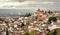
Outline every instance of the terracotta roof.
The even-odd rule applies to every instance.
[[[46,19],[46,15],[42,15],[42,17],[38,17],[37,20],[42,21]]]

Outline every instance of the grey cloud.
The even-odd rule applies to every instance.
[[[19,2],[23,2],[27,0],[18,0]]]
[[[19,0],[22,1],[60,1],[60,0]]]
[[[45,1],[51,1],[56,2],[60,2],[60,0],[4,0],[2,1],[11,2],[19,2],[30,1],[36,1],[40,2]],[[1,1],[2,0],[0,0],[0,1]]]
[[[3,0],[3,2],[23,2],[28,0]],[[0,0],[0,1],[1,1],[2,0]]]
[[[23,2],[27,0],[25,0],[11,0],[11,2]]]
[[[49,9],[53,10],[51,9],[55,10],[56,8],[56,10],[60,9],[60,5],[58,4],[60,4],[60,0],[9,0],[5,2],[19,2],[30,1],[42,2],[48,1],[49,2],[55,2],[54,5],[49,5],[51,4],[47,5],[49,4],[40,4],[36,3],[38,4],[33,4],[31,3],[32,4],[28,3],[30,4],[24,5],[20,6],[22,5],[15,5],[17,6],[13,5],[7,6],[8,5],[2,7],[5,8],[14,8],[12,7],[21,8],[32,8],[30,9],[35,8],[41,8],[45,9]]]

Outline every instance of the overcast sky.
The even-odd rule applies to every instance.
[[[0,0],[0,9],[3,9],[1,8],[6,9],[6,8],[9,9],[9,8],[12,9],[26,9],[24,8],[29,9],[37,9],[38,8],[46,10],[60,10],[60,0]]]

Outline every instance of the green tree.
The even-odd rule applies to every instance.
[[[60,35],[60,28],[56,28],[58,29],[55,29],[47,33],[47,35]]]
[[[27,17],[31,16],[31,13],[26,13],[25,17],[26,16]]]
[[[4,21],[4,19],[0,18],[0,21]]]
[[[30,33],[30,35],[37,35],[36,30],[31,30]]]
[[[6,31],[6,35],[9,35],[8,28],[7,26]]]
[[[25,32],[24,35],[30,35],[30,33],[29,32]]]
[[[48,13],[50,14],[51,12],[49,9]]]
[[[56,22],[57,20],[58,19],[54,16],[52,16],[48,18],[48,22],[51,23],[51,21],[52,21]]]

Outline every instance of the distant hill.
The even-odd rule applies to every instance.
[[[31,13],[35,11],[31,9],[0,9],[0,15],[25,15],[27,13]]]
[[[60,11],[53,11],[56,13],[60,13]]]

